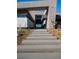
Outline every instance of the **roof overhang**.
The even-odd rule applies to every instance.
[[[54,2],[55,4],[54,0],[49,0],[51,1],[47,0],[43,0],[45,1],[37,1],[25,2],[17,2],[17,9],[25,8],[28,9],[33,8],[31,9],[35,8],[33,9],[38,8],[46,8],[50,6],[54,6]]]

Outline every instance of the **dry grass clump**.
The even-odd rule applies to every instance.
[[[20,29],[22,30],[17,30],[18,35],[17,38],[17,43],[18,45],[21,44],[21,43],[23,40],[24,39],[28,36],[29,36],[30,32],[31,33],[30,29]]]
[[[55,35],[57,39],[61,39],[61,29],[54,29],[50,28],[52,29],[47,29],[48,32],[53,34],[54,37]]]

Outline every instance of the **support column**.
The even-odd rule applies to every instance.
[[[48,13],[47,24],[47,29],[53,28],[55,24],[55,20],[56,12],[56,1],[54,0],[55,1],[51,0],[49,4],[50,4],[48,9]]]

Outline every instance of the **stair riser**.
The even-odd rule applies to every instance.
[[[56,38],[27,38],[24,40],[56,40]]]
[[[24,44],[27,45],[59,45],[61,42],[57,40],[26,40],[22,41],[23,46]]]
[[[29,35],[29,37],[52,37],[52,35]]]
[[[61,51],[60,47],[59,49],[20,49],[16,52],[21,53],[40,53],[38,52],[42,53],[49,52],[53,53],[57,53],[61,52]]]
[[[30,34],[33,35],[53,35],[51,34]]]
[[[35,43],[27,42],[29,43],[22,43],[22,45],[59,45],[61,43],[55,43],[47,42],[37,43],[39,42]]]

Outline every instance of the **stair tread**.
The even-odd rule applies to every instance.
[[[51,45],[60,44],[61,43],[60,40],[24,40],[23,39],[22,44],[33,45],[37,44],[38,45],[45,45],[46,44]]]
[[[18,49],[39,49],[52,48],[60,48],[62,46],[58,45],[18,45],[18,47],[17,45]]]
[[[23,40],[23,42],[62,42],[59,40]]]
[[[23,52],[21,53],[34,52],[61,52],[61,50],[60,45],[20,45],[20,47],[19,45],[17,49],[19,50],[17,50],[18,52],[19,53]]]
[[[18,59],[61,59],[61,53],[18,53],[17,56]]]

